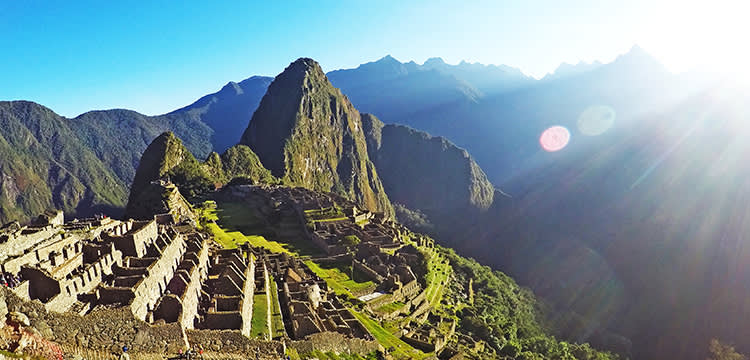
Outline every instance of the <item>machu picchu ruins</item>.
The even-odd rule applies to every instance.
[[[124,309],[135,319],[157,327],[172,324],[189,333],[188,338],[201,339],[200,331],[233,331],[248,339],[287,343],[315,341],[334,333],[346,343],[356,340],[366,349],[378,349],[378,340],[361,317],[403,324],[402,341],[420,351],[437,353],[445,346],[452,333],[441,335],[419,325],[427,319],[449,274],[449,266],[433,251],[434,243],[429,237],[414,233],[380,213],[372,213],[335,194],[274,185],[232,185],[215,193],[214,198],[240,203],[261,215],[258,233],[274,239],[300,245],[301,252],[277,251],[247,242],[228,248],[222,247],[205,228],[199,210],[188,213],[183,199],[172,184],[161,180],[150,185],[165,193],[161,206],[151,207],[165,212],[134,220],[116,220],[103,215],[85,219],[65,220],[62,211],[47,211],[30,224],[10,223],[0,231],[0,265],[4,277],[15,281],[9,287],[18,298],[40,302],[46,311],[57,313],[74,313],[84,317],[101,310]],[[327,272],[345,268],[356,287],[342,288],[325,277]],[[427,281],[427,262],[439,264],[443,272],[438,283]]]

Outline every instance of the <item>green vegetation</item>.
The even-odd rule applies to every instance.
[[[4,356],[7,358],[24,358],[24,355],[20,354],[19,354],[5,350],[0,350],[0,356]]]
[[[146,149],[142,156],[134,178],[129,199],[129,213],[137,211],[135,204],[141,193],[152,181],[168,177],[179,189],[182,195],[191,200],[214,189],[218,185],[225,184],[236,177],[240,177],[251,183],[263,182],[270,183],[277,182],[262,165],[256,155],[246,146],[240,145],[230,148],[220,157],[213,152],[204,163],[199,162],[173,133],[165,132],[152,141]]]
[[[455,280],[449,281],[446,290],[446,297],[455,304],[467,295],[469,281],[473,281],[474,303],[456,306],[457,316],[460,321],[457,329],[463,333],[471,333],[478,337],[499,354],[510,357],[529,359],[618,359],[616,355],[600,352],[592,348],[587,344],[572,344],[558,340],[546,333],[539,322],[542,316],[537,308],[536,298],[529,290],[519,287],[513,279],[498,271],[493,271],[489,267],[480,265],[476,261],[459,256],[451,249],[435,247],[453,266]]]
[[[407,226],[411,230],[429,234],[430,233],[434,232],[435,227],[424,213],[418,210],[412,210],[401,204],[394,203],[394,208],[397,220],[401,223]]]
[[[3,180],[0,195],[0,224],[16,220],[24,222],[48,209],[56,208],[65,211],[67,215],[89,216],[97,212],[104,212],[112,216],[120,216],[127,196],[127,186],[90,149],[80,142],[77,135],[70,127],[69,121],[43,106],[27,101],[0,102],[0,176]]]
[[[255,294],[253,297],[253,311],[251,319],[251,337],[258,337],[267,338],[268,334],[268,307],[266,294]]]
[[[377,341],[387,349],[393,349],[392,355],[397,358],[402,359],[421,359],[429,356],[420,351],[415,349],[396,336],[386,330],[379,324],[364,314],[358,312],[350,309],[351,312],[373,336]]]
[[[733,346],[723,343],[717,339],[711,339],[709,343],[709,352],[711,353],[711,357],[706,360],[747,360],[747,356],[744,355],[737,352]]]
[[[451,265],[438,253],[432,253],[426,258],[428,259],[426,281],[427,286],[426,291],[426,299],[429,301],[433,308],[439,308],[444,288],[452,271]]]
[[[313,221],[327,220],[338,219],[345,219],[346,217],[342,210],[337,207],[331,207],[323,209],[317,209],[305,210],[304,214],[307,219]]]
[[[318,264],[312,261],[308,260],[304,262],[309,268],[321,278],[325,280],[328,285],[336,294],[353,297],[353,293],[359,293],[368,289],[375,289],[375,284],[371,281],[367,280],[361,281],[356,280],[363,280],[355,270],[355,280],[348,275],[351,274],[351,264],[337,264],[333,265],[327,264]]]
[[[362,241],[355,235],[346,235],[348,236],[344,236],[341,240],[341,244],[342,243],[349,247],[354,247],[360,243]]]
[[[285,336],[286,332],[284,326],[278,296],[278,288],[276,283],[273,277],[269,276],[270,285],[271,317],[272,338],[277,338]]]
[[[400,309],[405,306],[405,303],[398,301],[397,302],[393,302],[379,307],[375,311],[380,313],[389,314],[395,311]]]
[[[321,255],[321,251],[312,243],[297,235],[297,231],[291,231],[295,235],[283,236],[293,227],[298,227],[298,223],[290,224],[284,220],[276,224],[269,223],[266,216],[257,208],[246,202],[236,201],[217,201],[215,213],[218,226],[227,233],[257,234],[262,235],[262,239],[253,236],[251,243],[254,246],[264,247],[273,252],[284,252],[299,256],[308,256]]]
[[[494,200],[494,187],[482,170],[468,153],[444,138],[431,136],[424,132],[406,126],[390,124],[385,125],[374,116],[362,117],[368,144],[369,157],[374,161],[380,176],[388,186],[388,194],[390,198],[399,200],[398,218],[409,226],[416,225],[415,230],[432,233],[432,224],[438,227],[455,223],[454,217],[463,217],[476,211],[489,208]],[[433,210],[422,213],[414,209]]]
[[[222,247],[229,249],[235,248],[239,245],[247,242],[256,247],[262,247],[274,252],[282,253],[280,252],[292,253],[282,245],[276,242],[266,240],[265,237],[258,235],[246,235],[242,232],[238,231],[231,231],[223,225],[225,221],[231,224],[235,222],[241,223],[244,219],[246,224],[253,221],[254,217],[251,217],[247,211],[243,211],[245,207],[235,203],[222,203],[220,208],[215,205],[210,205],[202,206],[199,211],[201,220],[199,221],[200,225],[206,229]],[[221,226],[214,221],[221,219]],[[221,215],[228,211],[231,215]]]

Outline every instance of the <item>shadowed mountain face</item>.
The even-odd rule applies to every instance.
[[[401,63],[389,55],[377,61],[364,64],[355,69],[329,71],[328,76],[332,83],[343,91],[361,111],[372,113],[383,119],[388,123],[407,123],[406,119],[414,113],[427,109],[443,106],[457,106],[463,104],[475,104],[484,96],[508,91],[532,83],[533,79],[522,74],[519,70],[505,66],[500,66],[462,63],[458,65],[448,65],[438,58],[433,58],[421,65],[412,62]]]
[[[437,225],[449,217],[454,219],[470,217],[488,209],[492,204],[495,190],[483,172],[466,151],[455,146],[444,138],[434,137],[422,132],[400,125],[386,125],[372,115],[363,113],[362,117],[370,156],[377,168],[387,192],[392,201],[423,212]]]
[[[289,65],[270,85],[240,142],[249,146],[272,173],[288,184],[301,186],[320,191],[332,191],[348,197],[369,209],[392,215],[393,210],[373,164],[368,157],[367,148],[360,114],[343,94],[331,85],[317,62],[303,58]]]
[[[260,76],[254,76],[238,83],[231,82],[226,85],[217,93],[206,95],[190,105],[175,111],[169,114],[186,114],[197,117],[214,131],[210,139],[213,151],[221,153],[238,143],[242,134],[247,127],[250,119],[261,100],[273,78]]]
[[[71,127],[81,140],[110,168],[114,171],[123,183],[128,184],[133,180],[141,156],[151,141],[164,132],[171,131],[182,140],[191,153],[200,159],[205,159],[211,151],[222,152],[237,143],[272,78],[256,76],[237,83],[231,82],[216,93],[207,95],[190,105],[161,116],[146,116],[133,111],[119,109],[87,112],[69,121]]]
[[[421,86],[420,82],[410,79],[409,64],[400,64],[394,59],[384,58],[377,62],[363,65],[356,69],[336,71],[330,74],[333,83],[352,99],[355,106],[375,115],[386,123],[404,124],[437,136],[442,136],[471,153],[493,183],[510,192],[518,190],[506,187],[513,178],[524,173],[528,167],[546,161],[547,157],[539,146],[539,136],[547,128],[554,125],[562,125],[574,131],[573,136],[587,139],[583,141],[571,141],[570,148],[585,148],[588,143],[599,140],[580,136],[575,130],[579,119],[590,109],[603,108],[612,109],[614,120],[610,133],[648,113],[685,99],[694,87],[669,72],[640,48],[634,47],[631,51],[608,64],[561,73],[559,78],[542,81],[517,77],[496,77],[483,73],[485,79],[491,79],[503,91],[487,92],[482,91],[468,92],[459,91],[462,95],[440,96],[433,94],[418,97],[422,92],[410,91],[406,94],[393,90],[384,91],[391,84],[402,82],[408,83],[410,88]],[[465,84],[472,84],[466,72],[441,70],[451,66],[433,59],[421,67],[430,69],[415,72],[420,76],[426,76],[431,70],[453,78]],[[455,84],[450,86],[423,85],[433,91],[454,91],[461,87]],[[362,80],[381,76],[385,81],[371,83]],[[384,71],[385,64],[389,64],[388,69],[401,69],[398,71]],[[382,97],[394,97],[393,101],[386,99],[373,103]]]
[[[634,357],[643,359],[672,358],[700,359],[706,356],[695,348],[704,349],[713,336],[735,343],[740,351],[746,353],[750,347],[750,329],[744,320],[750,309],[746,299],[750,297],[748,267],[750,256],[746,242],[750,229],[747,219],[750,188],[747,184],[750,168],[745,160],[750,150],[745,140],[749,130],[745,123],[750,96],[724,85],[702,92],[671,107],[656,111],[619,130],[616,135],[590,146],[588,150],[554,154],[552,161],[534,169],[514,187],[526,189],[514,196],[513,207],[497,211],[482,222],[496,224],[466,233],[466,244],[456,245],[485,262],[507,270],[561,308],[572,309],[581,315],[579,336],[585,340],[587,329],[610,329],[632,338]],[[491,255],[482,250],[489,246],[499,246],[508,250]],[[588,340],[601,347],[603,340],[591,334]]]

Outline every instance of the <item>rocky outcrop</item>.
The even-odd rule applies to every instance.
[[[289,65],[273,82],[262,100],[240,142],[249,146],[272,173],[289,185],[300,186],[319,191],[332,191],[348,197],[371,210],[393,215],[393,210],[374,165],[369,158],[360,114],[340,91],[331,85],[318,63],[311,59],[301,58]]]
[[[190,206],[184,198],[191,198],[225,184],[238,177],[249,183],[276,183],[277,181],[261,163],[257,156],[246,145],[239,145],[229,148],[222,156],[212,152],[204,163],[199,162],[173,133],[165,132],[154,140],[145,151],[139,165],[131,190],[126,212],[126,216],[141,219],[151,218],[155,214],[166,212],[176,212],[192,219]]]

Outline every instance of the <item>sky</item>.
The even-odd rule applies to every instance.
[[[389,54],[403,62],[413,60],[420,63],[431,57],[440,57],[452,65],[464,61],[511,65],[538,79],[564,62],[597,61],[608,62],[637,43],[675,73],[708,66],[741,70],[748,59],[744,36],[750,32],[742,17],[749,10],[743,1],[602,0],[390,1],[279,1],[264,3],[253,1],[160,1],[126,2],[114,1],[0,0],[0,32],[3,40],[0,55],[0,100],[31,100],[46,106],[69,118],[94,109],[128,108],[150,115],[165,113],[186,105],[232,81],[239,81],[254,75],[275,76],[297,57],[313,57],[328,71],[354,67]]]

